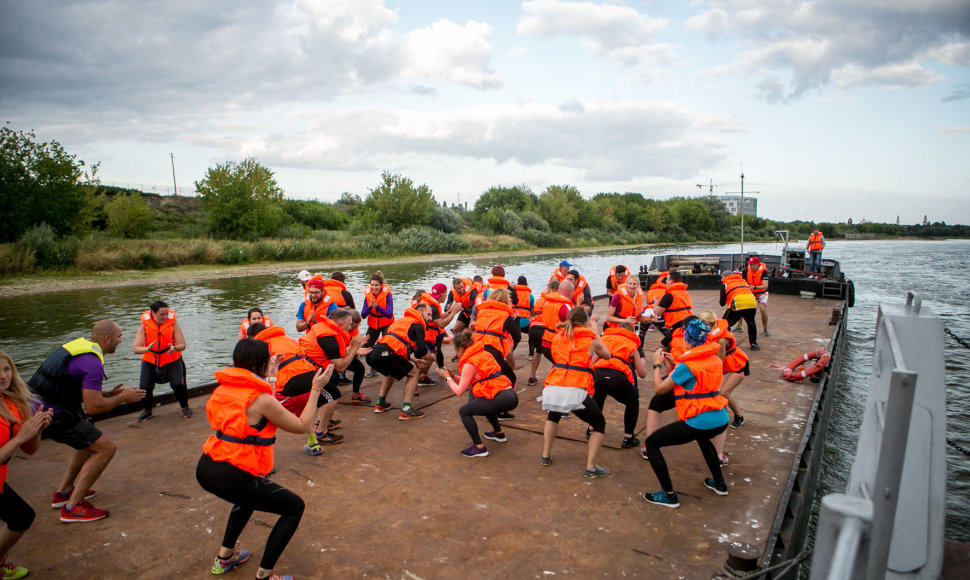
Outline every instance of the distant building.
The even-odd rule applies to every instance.
[[[731,215],[740,215],[741,195],[721,195],[719,199]],[[757,216],[757,198],[746,196],[744,199],[744,214],[748,216]]]

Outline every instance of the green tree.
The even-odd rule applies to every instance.
[[[526,185],[511,187],[492,187],[481,195],[476,202],[474,208],[475,220],[481,219],[492,209],[516,211],[520,213],[524,211],[533,210],[538,207],[538,198]]]
[[[677,223],[685,232],[695,235],[702,234],[708,234],[714,230],[714,220],[709,216],[708,206],[698,200],[685,198],[672,198],[667,203],[676,217]]]
[[[539,214],[549,225],[554,232],[570,232],[576,227],[580,213],[586,209],[587,203],[582,197],[578,189],[572,186],[565,185],[561,186],[548,186],[544,192],[539,196]]]
[[[329,204],[315,200],[284,200],[283,209],[285,213],[298,223],[313,229],[339,230],[344,229],[350,220],[348,215]]]
[[[0,241],[6,242],[13,241],[30,228],[43,222],[50,226],[58,236],[82,230],[88,223],[93,195],[91,185],[96,183],[97,164],[91,167],[91,172],[84,171],[85,163],[66,151],[57,141],[38,143],[34,132],[14,131],[6,127],[0,127]]]
[[[107,231],[128,238],[142,238],[148,232],[156,217],[156,211],[137,193],[115,195],[111,201],[105,204],[104,210],[107,217]]]
[[[195,183],[196,189],[202,198],[207,217],[210,233],[233,239],[255,239],[262,236],[273,236],[285,221],[282,205],[283,191],[276,182],[273,172],[259,163],[255,158],[248,158],[239,163],[229,161],[208,170],[204,179]]]
[[[411,179],[385,171],[382,175],[382,183],[371,191],[369,196],[364,203],[365,208],[375,211],[378,226],[386,226],[395,231],[412,226],[424,226],[429,225],[437,204],[430,189],[426,185],[414,186]]]

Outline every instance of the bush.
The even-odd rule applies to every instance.
[[[32,253],[34,263],[41,268],[63,268],[73,265],[81,243],[77,238],[71,237],[58,241],[52,227],[43,222],[24,233],[18,242],[21,247]]]
[[[117,195],[103,207],[108,221],[107,228],[109,232],[128,238],[143,238],[153,223],[156,213],[142,198],[140,194],[123,194]]]
[[[519,214],[511,210],[502,210],[500,218],[496,226],[496,232],[511,235],[519,235],[524,229],[524,223]]]
[[[518,234],[522,239],[538,247],[562,247],[567,245],[567,241],[564,235],[547,231],[535,230],[526,230]]]
[[[437,230],[448,233],[457,233],[461,228],[462,222],[460,216],[454,211],[448,208],[440,206],[436,206],[430,222],[431,227]]]
[[[345,228],[350,222],[348,215],[329,204],[314,200],[284,200],[283,205],[283,211],[298,223],[306,226],[310,229],[325,229],[336,230]]]
[[[469,248],[469,243],[458,235],[451,233],[443,234],[429,228],[408,228],[401,231],[399,235],[401,246],[404,251],[416,253],[452,253],[464,251]]]
[[[550,225],[539,215],[532,211],[525,211],[519,214],[523,225],[523,229],[528,230],[550,231]]]
[[[4,244],[0,246],[0,274],[6,275],[19,274],[30,272],[34,266],[34,255],[30,250],[19,244]]]
[[[310,227],[301,223],[291,223],[282,225],[278,230],[275,237],[282,239],[299,239],[309,237],[312,231]]]

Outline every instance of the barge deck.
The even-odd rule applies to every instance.
[[[824,432],[824,414],[817,412],[824,384],[835,380],[824,373],[822,383],[792,383],[780,379],[778,368],[802,353],[824,347],[838,354],[846,312],[844,301],[773,294],[769,305],[771,336],[759,340],[763,350],[750,353],[752,374],[735,392],[746,420],[741,429],[730,429],[725,450],[731,462],[723,469],[731,494],[722,498],[705,489],[706,468],[696,444],[664,449],[682,506],[674,511],[645,503],[640,495],[660,488],[648,462],[634,449],[622,449],[622,406],[609,398],[606,404],[607,438],[597,462],[611,469],[609,477],[584,480],[585,424],[575,418],[563,420],[550,467],[540,466],[544,414],[536,401],[542,388],[525,386],[529,374],[525,341],[517,349],[520,404],[512,421],[505,422],[508,443],[488,441],[489,457],[468,459],[457,453],[469,444],[456,410],[464,401],[445,386],[423,387],[414,402],[428,413],[423,420],[402,422],[393,413],[375,414],[371,406],[340,405],[334,417],[342,419],[345,442],[314,458],[301,453],[303,437],[280,432],[276,451],[277,481],[301,495],[307,504],[303,520],[276,570],[300,578],[340,577],[427,578],[532,578],[569,577],[710,578],[721,570],[730,543],[748,544],[763,554],[764,566],[797,542],[791,529],[801,524],[785,517],[805,483],[805,453],[821,447],[813,438]],[[192,400],[196,418],[183,420],[175,404],[158,408],[153,419],[139,425],[131,414],[104,419],[97,424],[118,446],[118,453],[96,485],[95,505],[112,511],[108,519],[84,524],[62,524],[48,506],[51,492],[67,462],[68,447],[47,442],[29,461],[15,455],[8,480],[39,514],[12,556],[42,578],[79,577],[208,577],[230,506],[199,488],[194,473],[202,442],[210,434],[201,397]],[[254,554],[251,562],[230,573],[239,578],[253,575],[274,516],[257,512],[239,543]],[[692,290],[696,311],[722,312],[716,290]],[[650,378],[640,381],[640,439],[652,386]],[[376,399],[379,377],[364,380],[363,392]],[[650,332],[644,348],[648,355],[659,343],[660,333]],[[390,403],[401,404],[400,382],[391,390]],[[746,333],[735,333],[742,348],[747,346]],[[596,311],[605,316],[606,301],[599,300]],[[543,360],[538,375],[541,381],[549,366]],[[840,314],[833,327],[833,309]]]

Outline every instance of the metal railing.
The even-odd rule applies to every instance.
[[[817,528],[811,576],[813,580],[830,579],[937,578],[942,564],[945,473],[945,393],[942,321],[932,313],[923,311],[920,297],[909,292],[905,306],[880,305],[876,326],[876,338],[868,397],[849,484],[845,494],[831,494],[823,498]]]

